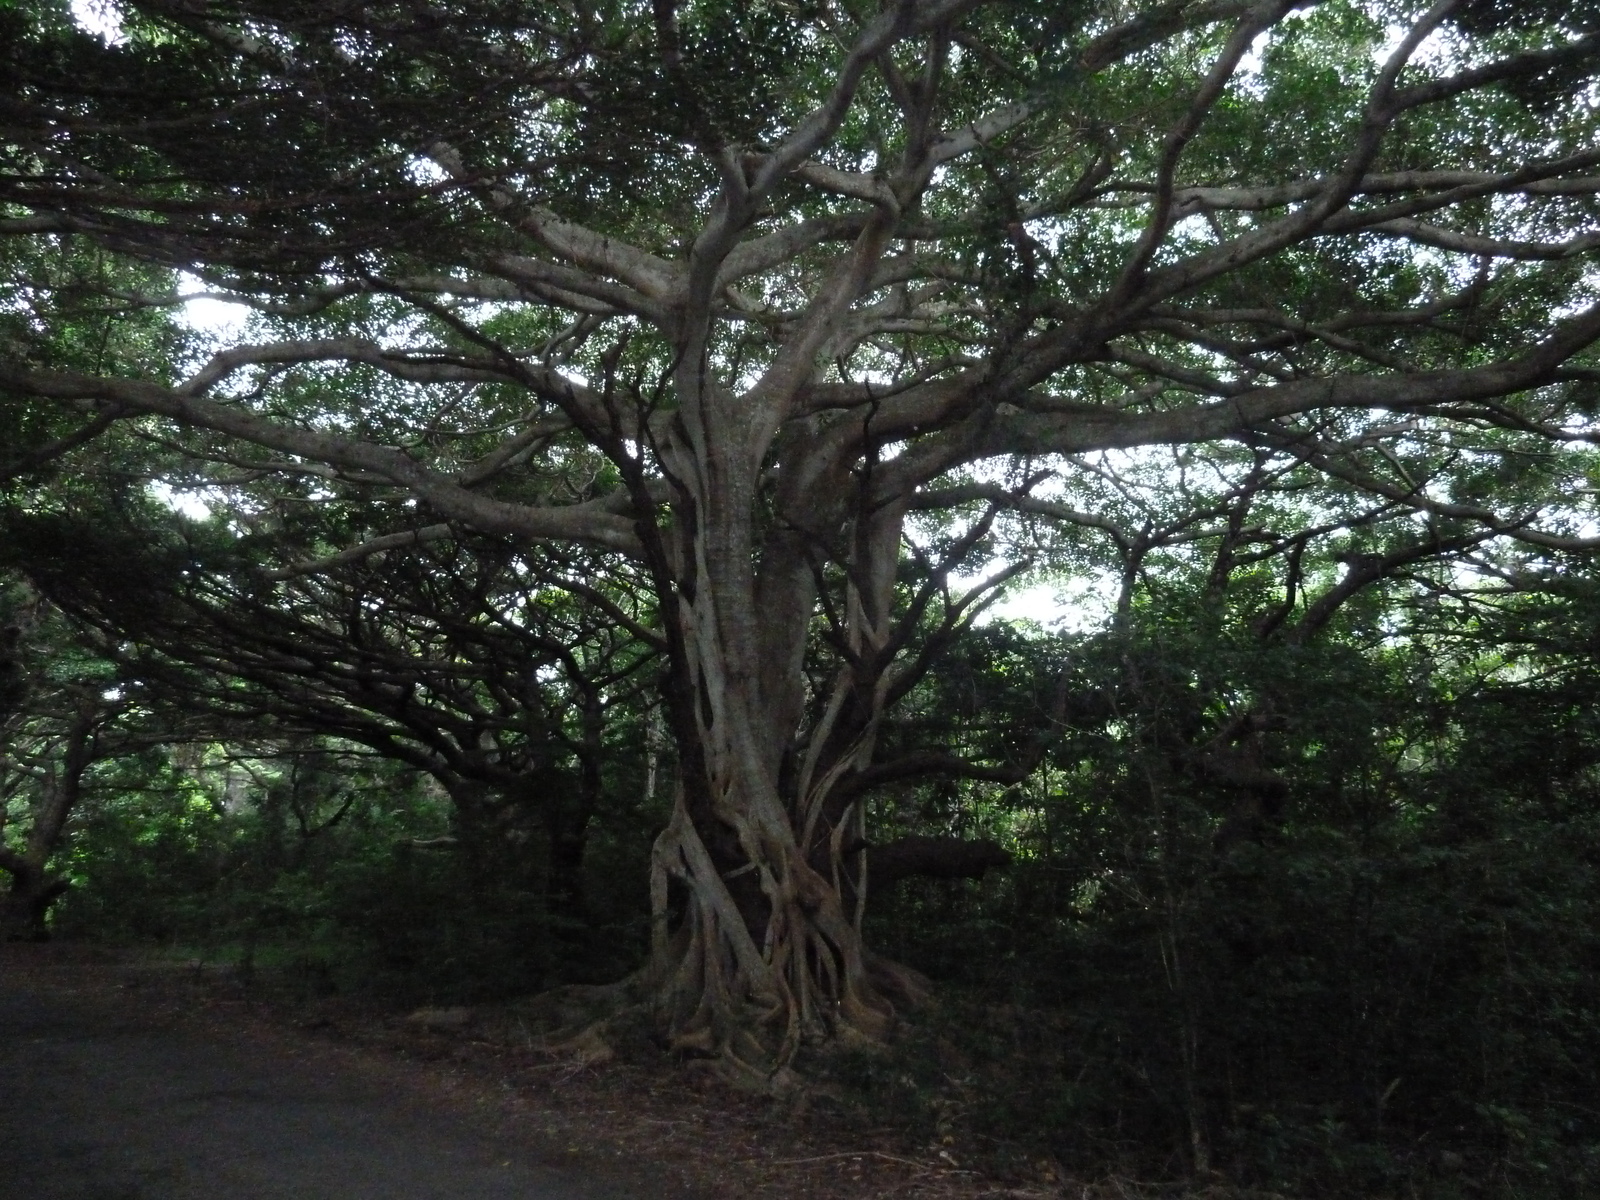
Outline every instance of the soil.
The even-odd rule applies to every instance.
[[[446,1009],[404,1014],[345,1000],[287,1001],[221,973],[141,954],[64,945],[0,947],[0,1200],[366,1200],[597,1200],[643,1196],[656,1200],[862,1200],[895,1197],[947,1200],[1117,1195],[1041,1173],[1039,1181],[997,1180],[963,1168],[947,1150],[912,1145],[892,1128],[802,1110],[803,1098],[780,1102],[734,1092],[709,1072],[666,1059],[634,1062],[582,1044],[543,1051],[501,1011]]]

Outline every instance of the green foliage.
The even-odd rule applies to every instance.
[[[74,886],[52,915],[56,931],[69,937],[87,932],[111,940],[169,937],[210,926],[226,835],[223,816],[206,792],[161,756],[151,756],[101,773],[97,781],[106,793],[80,817],[58,859]]]
[[[523,994],[560,982],[604,980],[622,972],[637,954],[644,929],[636,908],[600,902],[586,923],[551,912],[539,872],[540,848],[521,842],[466,844],[454,836],[448,801],[411,774],[338,748],[301,747],[277,759],[222,759],[220,749],[121,763],[96,781],[101,800],[79,821],[60,858],[74,885],[53,918],[59,936],[177,944],[204,960],[234,965],[248,976],[263,969],[313,992],[357,992],[398,1004],[466,1002]],[[589,868],[597,879],[621,870],[642,875],[633,840],[611,837]]]
[[[873,912],[874,940],[940,980],[947,998],[890,1065],[851,1077],[855,1086],[928,1122],[956,1110],[955,1138],[970,1151],[996,1143],[1024,1156],[1047,1153],[1075,1172],[1124,1171],[1146,1178],[1215,1167],[1238,1182],[1297,1195],[1461,1195],[1463,1185],[1501,1196],[1572,1196],[1600,1184],[1600,1117],[1585,1100],[1600,1039],[1594,984],[1600,964],[1600,722],[1594,716],[1600,683],[1577,635],[1506,663],[1504,630],[1461,619],[1416,639],[1357,642],[1350,632],[1300,647],[1233,634],[1182,592],[1148,604],[1128,631],[1085,638],[1068,650],[1082,703],[1036,779],[1011,791],[928,787],[896,812],[1007,835],[1019,861],[981,883],[906,882]],[[1233,714],[1269,702],[1279,716],[1264,761],[1288,782],[1288,800],[1274,817],[1239,826],[1241,789],[1192,764]],[[989,675],[999,712],[1026,694]],[[1593,606],[1561,606],[1579,630]],[[1481,640],[1502,648],[1493,663],[1471,651]],[[1505,618],[1528,630],[1553,628],[1524,614]]]

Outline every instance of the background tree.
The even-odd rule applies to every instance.
[[[5,525],[9,554],[43,591],[81,622],[88,636],[146,703],[205,722],[225,740],[260,738],[262,730],[360,744],[398,765],[428,773],[450,797],[455,812],[451,845],[481,877],[511,874],[540,889],[554,921],[580,922],[584,916],[584,856],[592,821],[617,818],[644,801],[647,748],[636,734],[651,721],[647,702],[656,648],[627,610],[635,599],[594,561],[564,559],[536,549],[520,554],[499,539],[434,536],[408,554],[388,556],[381,548],[338,563],[297,561],[294,547],[327,538],[321,521],[285,496],[274,498],[284,520],[262,510],[249,515],[250,532],[236,537],[220,513],[201,524],[151,504],[87,510],[81,492],[66,512],[44,501]],[[289,559],[281,570],[265,566],[275,557]]]
[[[942,663],[901,715],[929,731],[982,736],[985,714],[1026,711],[1067,660],[1073,698],[1043,765],[1021,785],[962,782],[897,789],[877,809],[884,825],[996,835],[1016,854],[1014,866],[975,885],[906,881],[867,912],[868,934],[934,978],[944,1003],[889,1063],[855,1062],[840,1075],[967,1156],[1008,1144],[1013,1163],[1052,1153],[1068,1176],[1114,1169],[1153,1179],[1180,1162],[1241,1184],[1307,1196],[1397,1191],[1444,1197],[1470,1186],[1497,1195],[1556,1195],[1590,1186],[1600,1127],[1580,1096],[1583,1068],[1600,1034],[1587,993],[1592,983],[1596,745],[1585,691],[1593,686],[1588,571],[1525,574],[1516,592],[1440,590],[1427,571],[1378,583],[1339,608],[1311,637],[1261,636],[1250,619],[1268,590],[1236,576],[1231,602],[1209,591],[1203,554],[1195,571],[1148,563],[1121,625],[1052,637],[997,625],[980,630]],[[1241,736],[1241,717],[1270,705],[1272,723]]]
[[[116,687],[116,668],[73,639],[70,629],[26,583],[7,573],[0,591],[0,628],[5,629],[7,707],[0,710],[0,869],[8,874],[8,888],[0,899],[0,938],[42,940],[48,936],[47,914],[72,883],[54,860],[97,772],[112,760],[145,751],[176,734],[160,726]]]

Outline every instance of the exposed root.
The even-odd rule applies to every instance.
[[[639,1002],[638,978],[636,974],[611,985],[563,985],[520,1001],[513,1007],[516,1018],[532,1035],[535,1031],[543,1041],[558,1041],[571,1036],[592,1025],[614,1019]]]
[[[926,980],[865,952],[856,921],[846,914],[839,889],[805,862],[791,840],[741,831],[769,906],[763,943],[759,948],[721,875],[679,800],[671,823],[658,840],[653,854],[652,891],[654,924],[647,986],[659,1025],[674,1051],[718,1060],[734,1082],[746,1087],[761,1079],[765,1091],[783,1091],[782,1076],[803,1046],[841,1036],[875,1041],[887,1036],[895,1021],[894,997],[911,1004],[926,995]],[[683,885],[688,899],[677,928],[668,925],[668,885],[675,878]]]
[[[626,1039],[631,1027],[647,1017],[646,1006],[639,1002],[639,975],[632,976],[615,984],[599,986],[569,985],[550,990],[515,1004],[510,1014],[525,1046],[579,1067],[595,1066],[617,1058],[617,1045]]]
[[[877,989],[907,1008],[920,1008],[929,1001],[933,992],[933,983],[923,974],[910,967],[878,955],[870,951],[864,951],[865,968],[869,979]]]
[[[803,1104],[808,1088],[793,1068],[802,1047],[830,1044],[862,1049],[884,1045],[901,1009],[921,1006],[930,996],[931,983],[916,971],[867,951],[834,886],[783,845],[768,848],[760,879],[771,906],[763,944],[758,947],[728,888],[681,805],[654,849],[652,955],[647,968],[611,986],[562,986],[517,1004],[514,1016],[529,1046],[584,1066],[612,1060],[623,1041],[647,1036],[738,1090]],[[668,920],[667,889],[672,878],[683,884],[686,905],[675,926]]]
[[[548,1052],[571,1060],[578,1066],[593,1066],[612,1061],[616,1056],[616,1051],[604,1035],[608,1022],[601,1022],[590,1026],[571,1037],[555,1043],[547,1043],[544,1049]]]

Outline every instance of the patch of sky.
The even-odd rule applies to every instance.
[[[348,64],[353,63],[366,54],[368,49],[359,39],[348,32],[337,34],[333,39],[333,44],[342,61]]]
[[[246,305],[229,300],[219,294],[209,291],[203,281],[185,272],[179,272],[178,293],[181,303],[177,311],[178,322],[191,331],[219,342],[235,338],[242,333],[254,312]]]
[[[414,154],[406,160],[404,171],[413,182],[424,186],[442,183],[449,179],[449,173],[431,158]]]
[[[206,521],[212,516],[212,509],[197,491],[189,490],[180,490],[164,482],[158,481],[147,484],[147,491],[157,501],[172,510],[194,521]]]
[[[1596,301],[1596,297],[1600,292],[1600,269],[1592,264],[1585,266],[1582,275],[1582,287],[1572,287],[1570,297],[1566,303],[1556,306],[1551,315],[1560,320],[1573,318],[1588,310]]]
[[[1236,66],[1233,76],[1234,86],[1240,91],[1257,98],[1265,96],[1266,88],[1262,77],[1263,65],[1263,54],[1271,36],[1272,30],[1266,30],[1256,36]]]
[[[878,448],[878,458],[880,463],[887,463],[895,461],[912,445],[908,439],[900,439],[884,443]]]
[[[1119,587],[1113,575],[1084,565],[1025,573],[1002,587],[1000,595],[977,618],[978,625],[994,621],[1028,622],[1056,632],[1086,632],[1104,626],[1114,608]],[[992,579],[1026,551],[1019,549],[1011,555],[1001,555],[952,574],[948,582],[952,596],[960,598]],[[963,473],[972,482],[1015,486],[1018,482],[1019,467],[1014,459],[1000,458],[971,464]],[[1029,492],[1038,499],[1068,499],[1065,483],[1061,477],[1039,481]],[[1073,468],[1064,458],[1027,464],[1030,469],[1056,468],[1066,474]],[[929,528],[940,527],[947,533],[953,531],[953,523],[930,518]]]
[[[1446,68],[1458,65],[1465,45],[1448,25],[1440,25],[1431,31],[1414,49],[1407,60],[1408,65],[1414,67]],[[1374,48],[1373,61],[1380,66],[1387,62],[1410,34],[1413,26],[1391,23],[1386,26],[1384,39]]]
[[[475,298],[454,308],[457,317],[481,325],[503,315],[517,311],[516,306],[503,300]]]
[[[1415,268],[1422,273],[1437,272],[1453,290],[1467,288],[1478,279],[1481,268],[1481,256],[1413,243],[1406,243],[1403,247],[1404,254]]]
[[[1032,623],[1051,631],[1071,633],[1089,632],[1105,625],[1114,611],[1118,587],[1117,582],[1109,573],[1081,573],[1046,582],[1022,582],[1005,588],[1000,599],[986,609],[978,619],[979,625],[997,620]],[[952,593],[960,595],[997,572],[1002,564],[991,564],[987,569],[972,576],[952,577]]]
[[[1600,433],[1600,427],[1593,416],[1579,412],[1575,412],[1567,415],[1561,422],[1559,427],[1565,432],[1573,435],[1590,436]]]
[[[73,20],[80,28],[99,37],[109,45],[117,45],[124,41],[124,22],[120,6],[110,0],[72,0],[70,9]]]
[[[1216,233],[1205,214],[1195,213],[1184,217],[1174,223],[1162,245],[1160,257],[1164,262],[1197,253],[1217,241]]]

